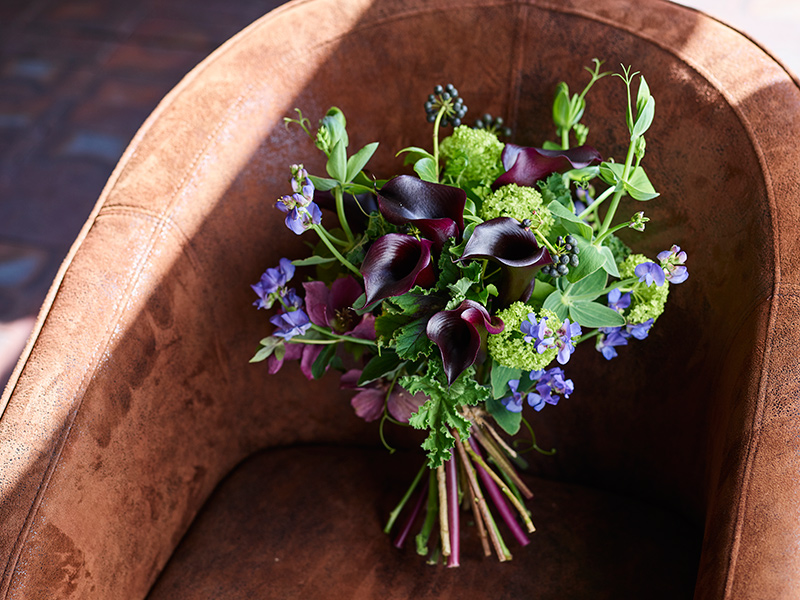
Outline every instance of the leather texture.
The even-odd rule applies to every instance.
[[[303,597],[392,597],[393,585],[414,597],[469,597],[476,579],[535,597],[563,597],[601,588],[611,597],[657,597],[666,589],[700,599],[784,599],[800,597],[800,437],[798,431],[800,320],[800,150],[800,91],[797,80],[753,41],[698,12],[658,0],[409,0],[291,1],[238,34],[189,74],[146,121],[118,165],[54,284],[29,344],[0,402],[0,599],[17,599],[169,597],[236,597],[237,588],[279,598],[303,564],[317,564],[319,578]],[[421,103],[435,84],[453,82],[474,114],[502,115],[515,130],[514,142],[532,146],[554,136],[549,115],[555,84],[564,79],[577,90],[593,56],[643,72],[658,103],[644,164],[661,197],[649,205],[629,201],[622,213],[644,209],[652,221],[644,250],[651,256],[677,242],[689,253],[690,279],[675,290],[665,313],[647,341],[624,349],[611,365],[589,349],[576,353],[569,365],[576,394],[533,418],[540,445],[559,449],[554,457],[531,457],[532,508],[543,535],[515,556],[514,566],[473,562],[462,577],[399,559],[375,526],[388,506],[388,459],[353,453],[345,447],[379,447],[375,428],[356,418],[334,376],[310,383],[293,367],[273,376],[247,361],[270,328],[248,285],[283,256],[301,256],[304,242],[285,228],[273,200],[287,191],[288,165],[301,161],[318,173],[325,168],[310,141],[281,122],[297,106],[314,121],[332,104],[344,109],[353,148],[381,140],[372,168],[379,175],[397,172],[396,150],[429,139]],[[586,117],[591,143],[607,155],[624,156],[624,86],[608,77],[591,90]],[[309,514],[316,485],[322,494],[343,488],[341,511],[319,508],[322,521]],[[598,531],[627,536],[605,548],[638,565],[633,575],[606,555]],[[274,509],[282,522],[261,524]],[[290,554],[275,552],[291,536]]]

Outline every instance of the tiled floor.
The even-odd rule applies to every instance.
[[[189,70],[225,40],[277,4],[279,0],[0,0],[0,390],[23,346],[50,283],[127,143],[156,104]],[[774,52],[796,73],[800,73],[800,0],[681,0],[747,32]]]

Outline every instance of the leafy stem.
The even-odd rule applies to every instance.
[[[439,158],[439,132],[441,121],[448,109],[447,103],[445,103],[438,110],[434,124],[433,139],[433,149],[434,165],[436,181],[437,183],[439,180],[440,173]]]
[[[311,226],[334,256],[339,260],[341,264],[360,277],[363,278],[361,272],[340,253],[329,239],[327,233],[321,225],[316,224]]]
[[[615,186],[611,186],[605,190],[585,209],[576,217],[579,219],[584,219],[593,212],[597,210],[602,203],[604,201],[615,191],[616,187]]]
[[[610,206],[598,234],[598,239],[603,237],[608,230],[612,222],[619,205],[621,199],[625,192],[624,182],[626,181],[629,175],[631,166],[634,156],[636,141],[630,141],[622,176],[620,180],[613,189],[615,190]]]
[[[341,185],[337,185],[333,190],[336,205],[337,215],[341,226],[347,238],[348,243],[352,244],[354,240],[353,234],[349,226],[344,210],[343,191]]]

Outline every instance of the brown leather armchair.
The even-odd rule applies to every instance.
[[[800,428],[798,424],[800,281],[800,91],[797,80],[751,40],[700,13],[659,0],[410,0],[294,1],[251,25],[198,66],[168,95],[132,141],[54,283],[31,340],[0,404],[0,598],[631,598],[765,599],[800,598]],[[658,103],[644,163],[662,198],[642,207],[653,220],[646,249],[651,255],[678,242],[689,254],[691,278],[677,289],[653,334],[609,364],[590,349],[575,354],[573,397],[533,417],[540,444],[559,449],[554,457],[531,457],[529,483],[537,496],[529,504],[539,531],[509,564],[483,558],[468,538],[461,570],[427,566],[409,549],[397,552],[379,529],[419,459],[390,456],[379,446],[375,429],[356,418],[334,376],[310,383],[288,366],[276,377],[247,362],[270,325],[253,307],[249,284],[282,256],[300,255],[302,242],[285,228],[273,203],[286,189],[287,165],[300,161],[321,169],[310,142],[282,125],[295,106],[315,120],[332,104],[346,111],[354,146],[381,140],[373,169],[392,174],[397,149],[428,139],[421,103],[434,84],[453,81],[472,110],[506,116],[520,144],[537,144],[553,135],[548,112],[555,85],[564,78],[577,88],[592,57],[631,65],[645,74]],[[590,93],[587,117],[591,143],[610,156],[624,153],[624,86],[606,78]]]

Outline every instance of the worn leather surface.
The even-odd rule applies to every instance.
[[[661,598],[668,600],[689,597],[694,587],[700,539],[694,526],[675,514],[623,496],[584,486],[527,477],[536,499],[529,503],[537,530],[526,547],[519,546],[503,525],[502,531],[514,559],[502,564],[495,557],[484,558],[474,525],[464,524],[461,569],[428,566],[424,558],[415,554],[413,533],[401,551],[392,546],[393,537],[381,535],[386,518],[423,461],[417,453],[390,456],[381,449],[314,446],[267,450],[247,460],[218,489],[201,512],[147,599],[152,600],[214,598],[221,600],[261,598],[381,598],[400,600],[412,598],[574,599]]]
[[[295,368],[274,376],[247,361],[271,326],[252,306],[250,283],[282,256],[300,255],[303,242],[285,228],[273,200],[287,190],[288,164],[300,161],[319,172],[324,168],[310,141],[281,123],[296,105],[314,121],[332,104],[347,114],[353,148],[381,139],[373,167],[378,175],[394,173],[397,149],[428,139],[421,103],[435,83],[454,82],[474,114],[502,114],[515,130],[514,142],[535,145],[554,135],[548,113],[555,85],[565,78],[575,90],[586,80],[581,68],[596,56],[643,71],[658,102],[644,165],[662,197],[653,204],[627,203],[622,212],[644,209],[653,220],[644,250],[651,255],[678,242],[689,254],[690,280],[674,289],[668,308],[649,338],[608,364],[592,350],[577,353],[568,366],[577,390],[569,400],[534,416],[540,444],[559,448],[556,457],[533,460],[531,474],[547,480],[553,498],[568,498],[573,484],[622,497],[691,524],[676,547],[702,537],[695,598],[776,598],[800,597],[798,455],[798,330],[800,267],[798,149],[800,94],[797,81],[748,39],[699,13],[658,0],[634,3],[621,0],[413,0],[409,2],[312,0],[287,4],[239,34],[188,75],[150,117],[124,154],[52,288],[31,342],[0,403],[0,598],[144,598],[162,571],[207,499],[234,466],[258,450],[304,444],[378,444],[375,429],[357,420],[333,377],[309,384]],[[623,86],[607,77],[590,94],[586,120],[592,143],[607,155],[624,155]],[[561,523],[564,533],[569,548],[581,543],[581,535]],[[646,533],[628,528],[632,543],[649,544]],[[297,485],[288,480],[273,492],[285,496]],[[530,576],[530,586],[559,585]],[[175,559],[188,570],[202,563]],[[387,591],[376,579],[373,598]],[[603,585],[624,584],[611,574]],[[168,576],[193,579],[190,571]]]

